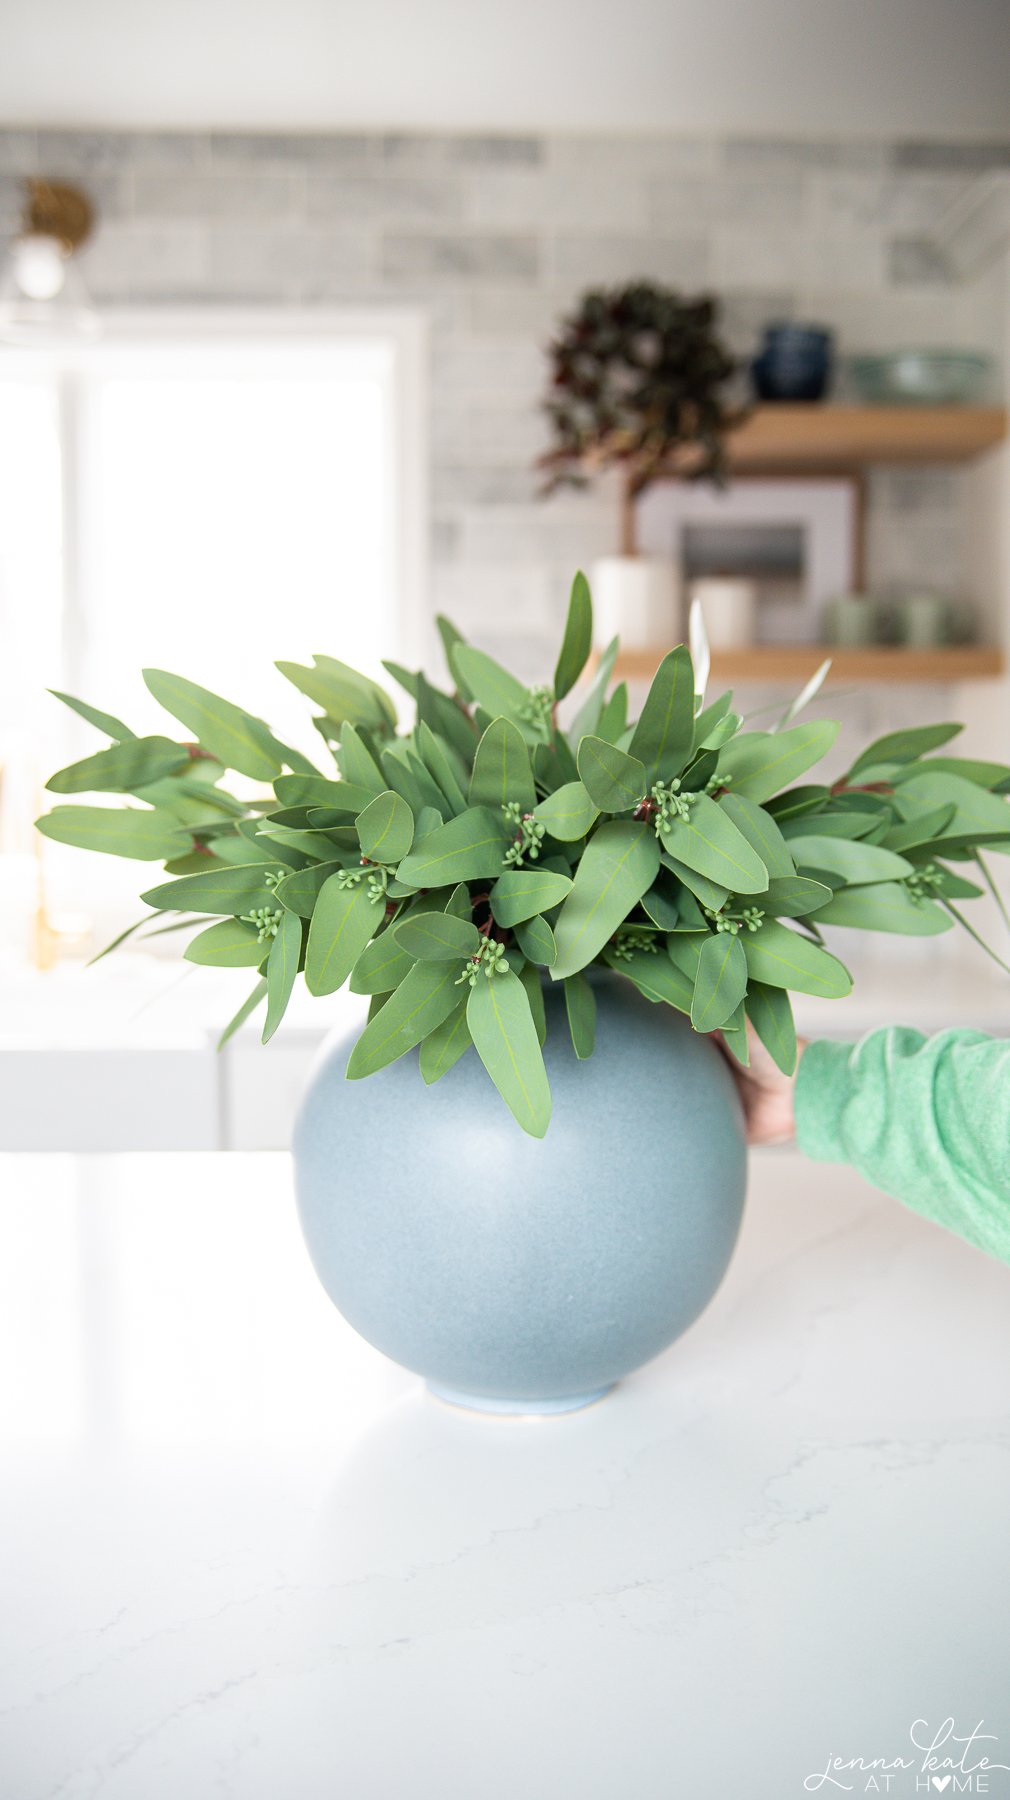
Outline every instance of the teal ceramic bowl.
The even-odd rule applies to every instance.
[[[983,399],[991,383],[994,366],[990,358],[976,353],[937,349],[933,350],[910,350],[852,358],[850,369],[853,383],[860,398],[872,404],[912,404],[929,405],[968,404]]]

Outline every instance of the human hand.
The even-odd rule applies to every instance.
[[[731,1069],[744,1110],[747,1142],[753,1146],[790,1142],[795,1135],[794,1096],[796,1073],[784,1075],[774,1062],[748,1021],[747,1032],[750,1062],[747,1068],[742,1067],[726,1046],[720,1032],[712,1034]],[[797,1068],[807,1041],[798,1039]]]

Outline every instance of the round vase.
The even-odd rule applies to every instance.
[[[339,1311],[365,1339],[455,1403],[495,1412],[561,1412],[587,1404],[673,1342],[703,1310],[721,1281],[738,1235],[745,1191],[746,1157],[741,1113],[732,1076],[717,1048],[666,1006],[648,1002],[622,977],[596,980],[596,1052],[580,1063],[571,1047],[562,992],[547,985],[545,1058],[553,1095],[553,1117],[544,1140],[527,1137],[507,1112],[472,1048],[430,1089],[421,1082],[415,1051],[363,1081],[344,1080],[353,1035],[325,1046],[302,1104],[294,1136],[298,1205],[304,1237],[319,1278]]]

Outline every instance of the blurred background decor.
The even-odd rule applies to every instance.
[[[95,230],[95,211],[86,191],[74,184],[31,177],[23,183],[24,199],[19,231],[10,241],[0,281],[0,341],[37,346],[75,336],[85,337],[98,331],[99,323],[76,258]]]
[[[620,496],[620,554],[596,560],[592,570],[599,641],[604,645],[618,634],[629,649],[642,649],[674,638],[679,632],[676,573],[669,557],[641,555],[636,520],[637,503],[656,481],[676,467],[693,480],[722,482],[725,473],[723,437],[743,416],[727,395],[737,365],[717,333],[718,308],[712,297],[689,298],[642,280],[623,288],[589,291],[559,325],[548,351],[549,387],[545,407],[556,443],[538,459],[548,496],[566,483],[579,487],[609,470],[617,470]]]
[[[770,325],[765,328],[762,347],[751,363],[751,374],[757,398],[767,401],[821,401],[828,390],[833,372],[833,348],[832,333],[820,327],[792,323]]]

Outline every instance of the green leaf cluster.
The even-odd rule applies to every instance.
[[[318,707],[319,765],[277,739],[263,720],[179,676],[149,669],[144,680],[159,703],[191,737],[136,736],[120,720],[66,694],[57,696],[112,742],[50,778],[56,795],[99,794],[101,804],[59,804],[37,824],[61,843],[164,864],[165,878],[141,894],[151,912],[132,930],[189,930],[188,961],[256,971],[257,984],[224,1034],[225,1039],[265,1001],[264,1040],[276,1031],[299,976],[314,996],[349,988],[370,998],[369,1017],[347,1065],[352,1081],[370,1075],[417,1046],[423,1081],[434,1084],[472,1049],[523,1130],[542,1137],[550,1121],[544,983],[559,983],[566,1004],[556,1012],[577,1059],[593,1054],[597,1017],[591,970],[607,968],[746,1059],[747,1021],[784,1071],[796,1064],[791,992],[842,998],[851,976],[824,940],[831,927],[929,936],[964,924],[959,904],[996,889],[986,856],[1010,853],[1010,768],[946,753],[959,725],[926,725],[877,739],[830,785],[810,778],[839,731],[829,719],[793,723],[824,677],[810,683],[772,731],[745,729],[727,694],[700,711],[690,652],[680,645],[662,659],[638,719],[629,721],[623,684],[608,695],[616,644],[591,669],[592,611],[588,583],[577,575],[552,685],[530,688],[440,619],[451,680],[439,688],[422,673],[386,665],[413,705],[414,721],[401,730],[392,698],[373,680],[328,657],[277,667]],[[586,678],[570,725],[559,722],[558,703]],[[228,769],[259,788],[250,800],[225,785]]]

